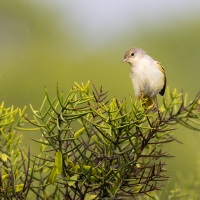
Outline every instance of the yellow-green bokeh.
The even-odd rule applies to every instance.
[[[7,106],[13,105],[21,107],[30,104],[38,108],[42,102],[44,95],[44,87],[46,87],[53,98],[56,94],[56,85],[58,82],[60,89],[65,91],[71,87],[74,81],[79,82],[85,82],[89,79],[98,86],[102,85],[104,90],[109,92],[110,99],[114,96],[120,99],[126,98],[129,94],[133,95],[133,90],[129,76],[130,67],[126,64],[121,63],[125,51],[131,47],[140,47],[144,49],[152,56],[163,64],[166,70],[167,78],[167,84],[171,89],[177,88],[178,92],[182,90],[189,93],[189,99],[192,99],[200,88],[199,73],[200,75],[200,14],[193,18],[177,22],[172,20],[154,25],[144,23],[145,19],[138,22],[141,28],[135,33],[134,27],[127,25],[127,31],[121,31],[121,36],[116,36],[114,31],[113,36],[109,41],[99,45],[97,36],[97,42],[83,41],[81,26],[79,30],[74,24],[74,20],[70,18],[70,12],[76,12],[76,10],[70,11],[71,7],[66,7],[66,13],[69,12],[68,18],[62,19],[60,14],[53,9],[53,6],[49,6],[46,0],[46,6],[42,6],[26,1],[0,1],[0,93],[1,91],[0,101],[4,101]],[[175,132],[175,136],[185,144],[182,145],[176,142],[165,147],[168,152],[177,157],[166,161],[174,180],[175,174],[179,171],[186,175],[191,172],[198,158],[198,153],[200,149],[200,133],[180,128]],[[62,20],[66,20],[67,27],[63,28],[60,24]],[[130,16],[134,21],[134,11]],[[122,8],[120,12],[126,12]]]

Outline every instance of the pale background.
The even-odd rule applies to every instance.
[[[125,51],[132,47],[140,47],[144,49],[153,57],[161,62],[165,66],[167,77],[167,85],[172,89],[188,92],[191,100],[200,88],[199,76],[200,72],[200,1],[192,0],[170,0],[166,1],[154,0],[150,1],[144,0],[137,1],[125,0],[105,0],[97,1],[87,0],[83,1],[79,0],[55,0],[14,1],[0,0],[0,90],[1,94],[0,101],[5,101],[6,106],[12,105],[22,107],[31,103],[36,108],[40,107],[44,94],[44,87],[46,87],[53,98],[56,94],[56,83],[58,82],[60,88],[65,91],[71,87],[74,81],[87,83],[88,78],[98,86],[102,85],[104,90],[109,92],[109,98],[116,97],[120,99],[128,98],[129,94],[133,95],[133,90],[129,76],[130,68],[128,64],[121,64]],[[200,158],[200,133],[180,128],[175,132],[175,136],[185,144],[174,143],[166,146],[166,150],[176,157],[166,161],[173,184],[176,179],[177,174],[181,173],[186,179],[196,168],[196,164]]]

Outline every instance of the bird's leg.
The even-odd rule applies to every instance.
[[[157,97],[155,96],[151,98],[153,104],[152,108],[153,106],[153,109],[157,109],[158,111],[158,104]]]
[[[160,111],[158,107],[158,104],[157,97],[155,96],[151,98],[153,103],[152,108],[152,110],[155,114],[156,110],[158,112],[158,116],[161,122],[161,116]]]
[[[141,100],[144,98],[144,94],[142,92],[139,97],[140,101]]]
[[[152,103],[153,101],[151,108],[152,106],[152,109],[156,111],[157,110],[158,110],[157,104],[155,103],[153,99],[152,98]]]

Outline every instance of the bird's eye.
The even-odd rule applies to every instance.
[[[131,53],[131,56],[134,56],[134,53]]]

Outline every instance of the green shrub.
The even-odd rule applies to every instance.
[[[173,132],[176,124],[180,124],[189,129],[199,130],[198,126],[200,115],[199,109],[200,95],[199,93],[191,103],[187,104],[185,95],[176,92],[176,89],[172,92],[168,91],[167,99],[163,99],[163,105],[156,111],[144,108],[142,102],[137,100],[133,101],[132,96],[127,100],[120,101],[114,98],[111,101],[107,100],[107,93],[104,93],[101,87],[98,91],[94,85],[91,89],[89,81],[86,85],[74,83],[74,85],[67,94],[60,92],[58,86],[56,97],[52,99],[49,96],[47,91],[43,102],[40,109],[36,110],[31,106],[34,119],[24,116],[27,122],[40,130],[43,137],[37,141],[40,145],[40,154],[31,156],[29,150],[26,154],[23,149],[19,147],[20,137],[16,136],[14,129],[19,128],[23,129],[22,119],[23,113],[19,110],[9,110],[1,107],[1,112],[4,113],[1,118],[1,141],[2,139],[1,158],[2,162],[1,166],[0,195],[6,199],[18,198],[21,199],[27,199],[30,193],[37,199],[117,199],[139,199],[144,195],[148,198],[156,198],[156,191],[162,189],[163,184],[167,179],[164,159],[171,156],[162,150],[162,146],[166,143],[176,140],[173,136]],[[19,119],[16,121],[15,115],[19,114]],[[7,123],[4,119],[8,119]]]
[[[198,104],[199,94],[191,104],[186,105],[183,93],[179,94],[175,91],[168,93],[168,100],[164,99],[163,104],[159,111],[155,112],[145,109],[140,101],[134,102],[130,96],[130,100],[118,101],[115,97],[110,101],[107,100],[106,96],[101,87],[99,91],[94,87],[92,92],[90,92],[89,82],[85,85],[75,83],[71,90],[66,95],[57,89],[57,97],[51,100],[47,93],[41,108],[36,111],[32,108],[34,115],[35,125],[39,127],[44,137],[40,143],[46,146],[46,152],[52,152],[54,156],[49,156],[45,153],[45,158],[49,165],[44,167],[48,175],[45,184],[54,185],[55,191],[51,194],[53,199],[57,193],[70,199],[86,199],[117,198],[129,196],[135,196],[139,194],[149,194],[149,192],[160,189],[164,181],[168,179],[165,173],[165,164],[162,158],[171,156],[161,150],[163,144],[174,140],[172,133],[175,124],[179,123],[191,129],[197,129],[189,121],[199,119]]]

